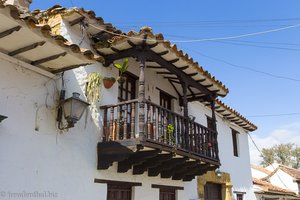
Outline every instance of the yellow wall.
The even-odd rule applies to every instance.
[[[230,179],[230,174],[222,172],[220,177],[218,177],[214,171],[210,171],[205,174],[197,178],[198,192],[199,199],[203,200],[205,196],[204,191],[204,187],[207,182],[219,184],[223,185],[222,186],[222,200],[232,200],[232,185]]]

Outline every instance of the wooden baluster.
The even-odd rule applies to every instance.
[[[160,108],[158,108],[158,138],[159,142],[162,142],[162,109]]]
[[[206,155],[206,128],[205,130],[202,126],[201,128],[201,132],[202,142],[202,154],[205,155]]]
[[[212,133],[209,129],[208,131],[208,143],[209,149],[208,147],[209,152],[208,150],[208,156],[211,157],[211,148],[212,150],[211,145],[211,133]]]
[[[193,128],[193,124],[189,119],[189,125],[190,129],[189,127],[190,141],[190,150],[193,151],[194,151],[194,137],[193,130],[194,132]]]
[[[120,134],[120,127],[121,129],[120,124],[120,120],[122,115],[121,111],[122,113],[122,105],[118,105],[120,106],[117,106],[117,116],[116,131],[116,138],[113,138],[113,140],[119,140],[121,139]]]
[[[153,125],[152,132],[152,136],[155,141],[157,139],[156,124],[156,108],[153,104],[152,108],[153,116],[153,120],[152,127]]]
[[[180,131],[180,121],[179,116],[177,116],[175,117],[176,125],[176,137],[177,141],[175,142],[177,142],[177,146],[179,146],[181,144]]]
[[[151,139],[151,107],[149,103],[147,103],[147,112],[146,110],[147,114],[147,124],[146,122],[147,126],[147,138],[150,139]]]
[[[163,111],[163,132],[164,138],[163,142],[166,143],[167,143],[167,123],[168,125],[167,120],[167,115],[166,117],[167,113],[164,109]]]
[[[125,104],[124,106],[124,110],[123,125],[123,139],[128,139],[129,137],[128,131],[127,130],[128,114],[128,104]]]
[[[197,152],[198,150],[198,145],[197,147],[198,143],[197,133],[196,124],[194,123],[192,123],[193,128],[194,142],[194,152]]]
[[[108,121],[107,114],[108,116],[108,110],[106,107],[104,110],[104,117],[103,121],[104,119],[103,132],[103,141],[108,141],[108,136],[107,133],[108,135],[108,130],[106,129],[108,129],[107,125]]]
[[[182,143],[181,141],[181,147],[184,148],[186,147],[185,142],[186,142],[185,139],[186,139],[185,134],[185,124],[184,120],[185,122],[184,118],[181,117],[180,120],[181,131],[180,136],[181,134],[181,139]]]
[[[202,144],[201,137],[201,129],[199,125],[197,125],[197,131],[198,145],[197,143],[198,147],[198,153],[201,153],[201,142]]]
[[[135,138],[135,102],[134,102],[132,103],[131,104],[131,129],[130,136],[131,138]]]
[[[114,107],[111,107],[110,120],[110,129],[109,136],[109,140],[114,140]]]
[[[215,158],[219,160],[219,154],[218,141],[218,137],[217,139],[218,135],[218,133],[216,130],[215,135],[215,155],[216,153]]]

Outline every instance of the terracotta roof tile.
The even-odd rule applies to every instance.
[[[66,51],[69,53],[73,54],[79,54],[83,56],[83,58],[87,59],[86,65],[95,62],[103,62],[104,60],[102,56],[99,56],[95,54],[90,50],[81,48],[77,45],[72,43],[66,39],[61,35],[57,35],[52,33],[52,28],[48,25],[43,24],[39,24],[38,20],[33,16],[27,13],[21,13],[15,6],[6,4],[1,0],[0,1],[0,9],[8,9],[9,11],[10,17],[11,17],[17,21],[21,26],[27,27],[32,30],[46,38],[51,39],[49,40],[55,44],[55,43],[61,47]]]
[[[288,174],[298,180],[300,180],[300,171],[299,169],[295,169],[284,165],[279,165],[279,169],[280,169]]]
[[[280,192],[289,194],[296,195],[293,191],[285,189],[275,186],[270,183],[259,179],[253,178],[253,184],[259,186],[262,190],[272,192],[270,191],[275,192]]]

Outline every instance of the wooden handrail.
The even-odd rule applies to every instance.
[[[116,141],[121,140],[132,139],[139,136],[139,123],[137,123],[137,119],[139,119],[139,114],[140,109],[144,109],[145,117],[142,121],[145,128],[143,138],[151,140],[159,144],[172,146],[183,149],[193,154],[200,155],[214,159],[219,159],[218,154],[217,131],[208,128],[196,122],[190,120],[188,117],[186,118],[182,115],[167,109],[148,100],[139,101],[136,99],[127,101],[121,102],[114,104],[106,105],[99,107],[104,110],[103,140],[107,141],[111,140]],[[138,105],[141,103],[146,105],[142,108]]]
[[[100,106],[100,109],[110,108],[111,107],[115,107],[121,105],[133,103],[138,102],[138,99],[131,99],[133,100],[123,101],[115,104],[111,104]]]

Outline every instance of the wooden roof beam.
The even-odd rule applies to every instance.
[[[167,54],[168,53],[170,52],[167,50],[165,51],[163,51],[159,53],[157,53],[157,55],[162,56]]]
[[[45,41],[41,41],[41,42],[34,43],[32,44],[21,48],[13,51],[7,54],[10,56],[13,56],[23,53],[27,51],[29,51],[38,47],[38,46],[42,46],[46,43]]]
[[[86,17],[82,16],[80,17],[75,19],[69,22],[69,25],[72,26],[73,26],[83,21],[85,18]]]
[[[31,65],[35,65],[33,66],[39,65],[43,63],[48,62],[52,60],[58,59],[59,57],[63,57],[68,53],[64,52],[62,53],[61,53],[51,56],[44,58],[34,61],[31,62]]]
[[[0,33],[0,38],[6,37],[7,36],[13,33],[14,32],[20,31],[19,30],[23,27],[19,25],[17,26],[12,28],[4,31]]]
[[[169,75],[173,73],[169,72],[156,72],[156,74],[165,74]]]
[[[163,66],[178,77],[181,81],[185,81],[188,85],[193,87],[208,95],[209,95],[213,92],[210,91],[204,86],[198,83],[193,79],[175,66],[171,63],[167,61],[161,57],[156,54],[155,52],[151,51],[147,51],[146,53],[145,51],[146,56],[151,58],[155,60],[155,62]]]
[[[109,66],[114,60],[116,60],[128,57],[137,57],[141,54],[145,54],[143,55],[146,56],[146,60],[149,60],[154,61],[161,66],[162,66],[172,73],[176,75],[181,81],[185,81],[188,85],[193,87],[199,90],[207,95],[211,95],[213,93],[204,86],[195,81],[192,77],[189,76],[180,69],[178,68],[174,65],[160,56],[151,50],[146,48],[143,49],[139,48],[133,48],[129,49],[123,50],[116,54],[112,54],[105,56],[105,66]],[[127,42],[129,43],[129,39]]]

